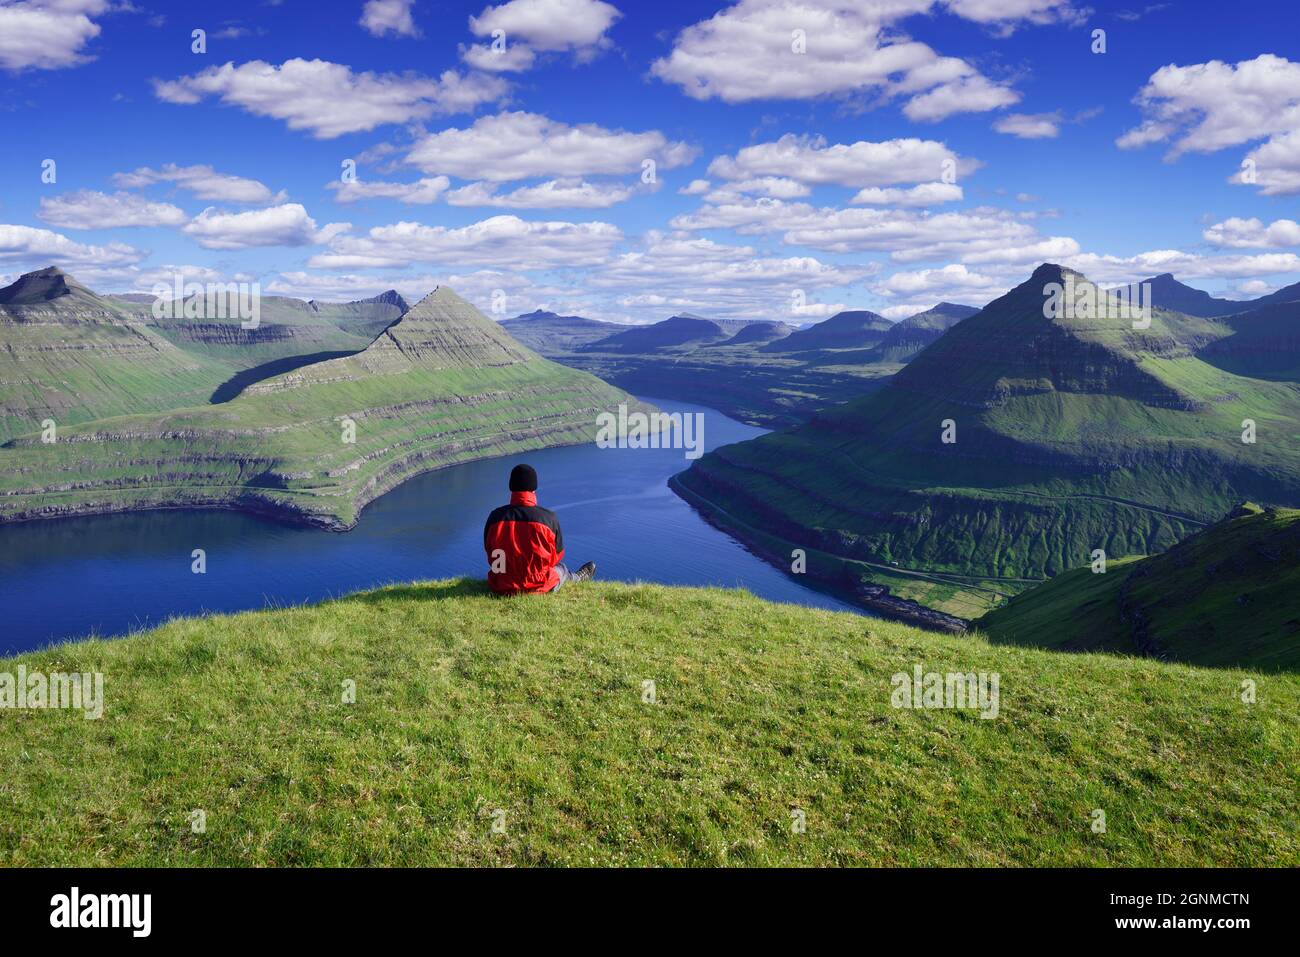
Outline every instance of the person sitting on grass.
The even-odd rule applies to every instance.
[[[499,594],[515,594],[525,592],[552,592],[568,581],[586,581],[595,576],[595,562],[587,562],[574,573],[561,563],[564,556],[563,536],[556,514],[536,504],[537,474],[531,466],[520,463],[511,470],[509,481],[510,503],[494,509],[488,517],[484,532],[484,543],[489,565],[488,582],[491,590]]]

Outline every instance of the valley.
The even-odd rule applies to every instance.
[[[719,320],[684,314],[650,325],[629,329],[578,317],[531,314],[502,322],[513,335],[555,361],[586,371],[633,393],[657,395],[710,405],[739,420],[769,427],[787,427],[800,424],[821,409],[871,393],[950,326],[979,310],[942,302],[934,308],[894,323],[866,310],[845,311],[801,330],[782,322]]]

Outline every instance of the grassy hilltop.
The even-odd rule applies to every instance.
[[[1134,557],[1109,564],[1105,573],[1094,573],[1090,566],[1071,570],[1012,599],[1009,604],[986,615],[975,624],[992,639],[1069,650],[1092,650],[1151,655],[1211,666],[1250,664],[1267,670],[1300,670],[1300,509],[1263,509],[1248,502],[1219,522],[1173,546],[1168,552],[1152,557]]]
[[[1272,865],[1300,865],[1300,677],[1197,668],[1098,654],[1067,655],[923,632],[900,624],[763,601],[740,591],[597,583],[546,596],[494,599],[479,581],[449,581],[391,587],[309,607],[182,620],[131,638],[64,645],[0,662],[0,670],[102,671],[106,710],[97,722],[70,711],[0,711],[0,863],[8,865]],[[891,675],[927,670],[999,673],[1000,715],[991,721],[965,710],[904,710],[891,707]],[[1246,678],[1258,681],[1255,704],[1240,700]],[[342,704],[343,682],[355,681],[355,704]],[[1106,812],[1106,833],[1091,830],[1096,809]],[[207,815],[204,834],[190,828],[196,809]],[[792,830],[794,810],[806,814],[806,833]],[[642,700],[647,680],[655,682],[655,704]]]

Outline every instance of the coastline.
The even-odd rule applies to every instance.
[[[830,588],[836,596],[886,618],[949,634],[965,634],[971,625],[968,620],[929,608],[914,601],[893,596],[887,586],[852,581],[847,569],[842,566],[838,574],[819,573],[810,568],[805,574],[808,578]],[[785,570],[789,560],[786,554],[778,554],[755,530],[731,516],[717,504],[679,482],[679,473],[668,478],[669,488],[692,508],[709,524],[738,541],[751,553],[781,570]],[[778,540],[777,536],[767,534],[767,539]]]

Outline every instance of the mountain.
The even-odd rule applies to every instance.
[[[761,600],[745,591],[595,581],[532,600],[495,598],[481,578],[396,584],[319,603],[176,620],[118,640],[67,643],[0,662],[4,673],[100,672],[107,707],[101,720],[47,713],[8,715],[0,724],[0,756],[10,768],[0,812],[5,865],[13,867],[546,866],[1297,867],[1296,769],[1300,764],[1300,678],[993,645],[854,615]],[[949,707],[898,708],[897,690],[919,669],[946,682]],[[181,828],[194,806],[219,823],[197,839]],[[951,676],[965,675],[986,693],[962,707]],[[340,681],[357,677],[357,704],[340,706]],[[1103,836],[1089,827],[1092,808],[1113,809]],[[1245,679],[1258,682],[1258,704],[1238,700]],[[655,676],[658,705],[642,703],[646,674]],[[792,810],[806,810],[807,832],[792,834]],[[26,837],[48,831],[55,806],[58,841]]]
[[[29,306],[57,302],[65,306],[79,305],[88,308],[105,308],[105,301],[58,268],[50,267],[22,275],[10,285],[0,290],[0,305],[11,306]]]
[[[1104,573],[1093,573],[1091,566],[1070,570],[1020,595],[974,623],[995,642],[1024,644],[1070,651],[1107,651],[1215,666],[1300,670],[1300,511],[1261,508],[1248,502],[1220,521],[1179,542],[1160,555],[1109,563]]]
[[[52,267],[24,275],[0,291],[0,443],[16,435],[41,429],[43,421],[53,420],[60,428],[96,418],[205,403],[212,390],[230,375],[230,369],[206,356],[189,354],[170,342],[146,321],[147,311],[137,303],[98,295],[62,271]]]
[[[867,349],[879,345],[894,324],[878,314],[865,310],[852,310],[838,313],[825,320],[806,329],[797,331],[764,347],[764,351],[775,352],[790,352],[831,349]]]
[[[576,316],[562,316],[550,311],[536,310],[501,322],[511,335],[529,347],[548,356],[554,353],[569,351],[628,329],[624,325]]]
[[[1300,301],[1300,283],[1296,283],[1252,300],[1230,300],[1213,297],[1208,293],[1177,281],[1172,274],[1166,273],[1141,281],[1151,284],[1151,297],[1153,305],[1160,308],[1204,318],[1234,315],[1272,305]]]
[[[864,353],[858,361],[889,363],[904,363],[910,360],[954,325],[980,311],[975,307],[945,302],[941,302],[928,310],[914,314],[896,323],[887,331],[878,344]]]
[[[265,365],[270,368],[288,358],[359,351],[409,308],[394,290],[377,297],[346,303],[307,301],[291,297],[261,296],[257,328],[247,329],[239,316],[214,317],[186,315],[185,300],[173,307],[163,308],[163,318],[155,317],[152,309],[146,310],[146,320],[171,342],[190,353],[220,360],[238,371]]]
[[[1208,293],[1179,282],[1170,272],[1143,280],[1140,284],[1150,283],[1151,304],[1159,308],[1183,313],[1187,315],[1205,318],[1227,315],[1250,308],[1250,302],[1215,298]]]
[[[717,347],[763,344],[786,337],[794,332],[794,328],[783,322],[770,322],[756,321],[747,324],[732,336],[727,339],[710,344]]]
[[[714,320],[687,314],[681,314],[651,325],[631,327],[627,330],[587,344],[580,350],[586,352],[605,352],[645,354],[665,351],[691,345],[699,345],[726,339],[738,332],[746,323],[729,320]]]
[[[1234,376],[1199,359],[1197,353],[1230,332],[1223,324],[1156,309],[1149,329],[1134,330],[1132,319],[1050,317],[1044,294],[1051,284],[1087,280],[1056,265],[1042,265],[1029,280],[950,329],[871,395],[821,412],[801,427],[718,449],[672,480],[673,487],[714,521],[789,567],[791,549],[806,549],[809,574],[859,593],[864,584],[962,618],[973,618],[1035,583],[1087,561],[1096,547],[1115,557],[1161,552],[1243,500],[1300,505],[1300,449],[1289,439],[1300,414],[1300,386]],[[1243,421],[1255,422],[1256,442],[1243,442]]]
[[[0,521],[160,507],[226,507],[337,529],[351,528],[365,504],[413,475],[452,464],[543,447],[589,441],[596,436],[598,415],[622,405],[645,409],[630,396],[585,373],[552,363],[513,339],[504,329],[446,287],[440,287],[409,309],[360,352],[315,363],[248,385],[238,396],[222,404],[95,421],[62,430],[52,446],[29,434],[0,446]]]
[[[1284,303],[1291,303],[1300,301],[1300,281],[1244,304],[1249,308],[1254,309]]]
[[[1300,301],[1279,301],[1219,319],[1232,333],[1210,343],[1199,352],[1200,357],[1219,368],[1239,375],[1272,380],[1300,382]]]

